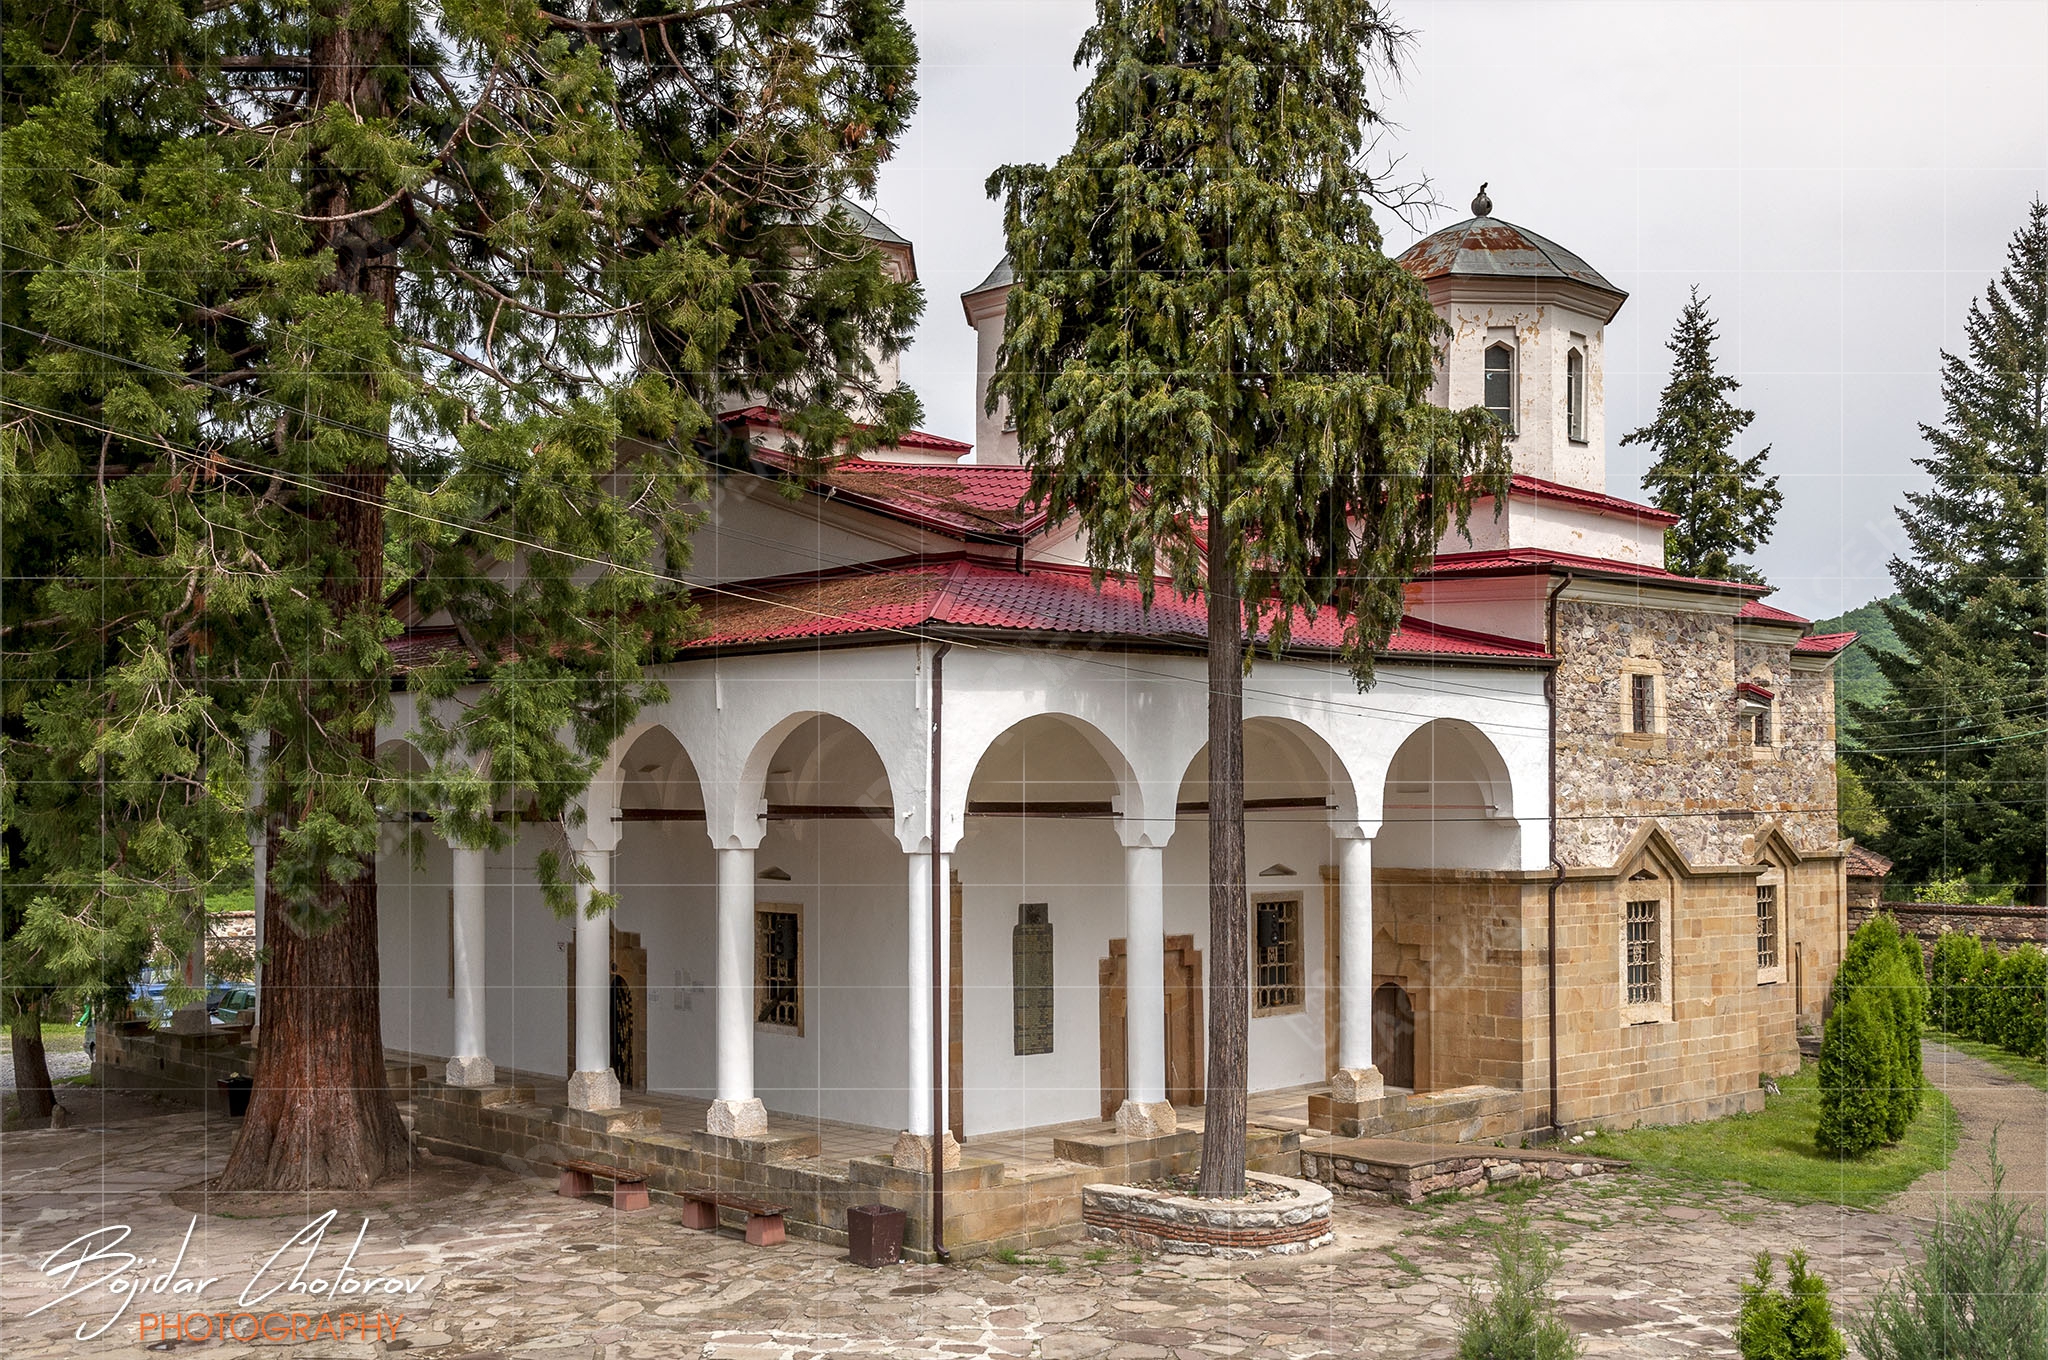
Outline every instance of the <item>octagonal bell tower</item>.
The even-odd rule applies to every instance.
[[[1399,262],[1427,284],[1434,307],[1454,332],[1433,398],[1448,407],[1486,406],[1509,426],[1514,472],[1596,492],[1605,491],[1604,327],[1618,312],[1627,297],[1572,251],[1494,215],[1484,184],[1472,204],[1473,217],[1424,237],[1401,256]]]

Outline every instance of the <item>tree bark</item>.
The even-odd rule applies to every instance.
[[[381,1039],[376,864],[367,856],[346,881],[324,875],[318,890],[320,917],[335,924],[311,936],[292,921],[285,895],[266,884],[264,990],[259,1002],[260,1039],[250,1107],[216,1189],[362,1189],[410,1167],[409,1142],[387,1083]],[[322,480],[333,490],[303,504],[310,532],[331,534],[337,551],[322,586],[322,599],[334,621],[384,608],[385,503],[390,463],[388,443],[367,450],[361,462]],[[350,22],[350,0],[327,0],[311,48],[311,111],[339,102],[361,119],[389,114],[383,71],[390,35]],[[383,240],[368,217],[324,225],[313,246],[336,252],[329,291],[371,299],[390,319],[396,307],[396,243]],[[375,672],[358,681],[330,680],[307,694],[331,730],[356,730],[355,718],[375,705],[386,677]],[[309,216],[346,217],[356,200],[350,168],[315,164],[306,169]],[[374,730],[356,738],[363,769],[375,760]],[[266,865],[280,861],[274,827]],[[272,751],[290,749],[274,736]]]
[[[18,1110],[23,1120],[33,1125],[45,1124],[50,1119],[56,1104],[52,1079],[49,1072],[41,1030],[41,1007],[39,1003],[12,1005],[9,1018],[10,1041]]]
[[[1225,525],[1221,503],[1211,505],[1208,528],[1206,594],[1208,615],[1209,753],[1208,773],[1210,1034],[1199,1186],[1202,1196],[1237,1196],[1245,1187],[1248,1086],[1248,910],[1244,813],[1242,691],[1243,669],[1243,617],[1238,587],[1235,536]],[[1231,459],[1225,458],[1224,482],[1228,485]]]

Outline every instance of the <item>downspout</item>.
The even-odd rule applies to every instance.
[[[1549,1120],[1553,1141],[1561,1135],[1559,1065],[1557,913],[1558,894],[1566,873],[1559,856],[1557,777],[1558,702],[1557,681],[1558,634],[1557,606],[1560,595],[1573,583],[1574,577],[1569,571],[1549,593],[1546,602],[1547,649],[1552,661],[1544,679],[1548,726],[1548,845],[1553,874],[1548,890],[1546,952],[1547,960],[1549,1071]]]
[[[944,1141],[949,1131],[943,1104],[950,1076],[946,1060],[945,1028],[947,992],[943,962],[951,939],[944,906],[948,886],[943,879],[941,795],[942,787],[941,764],[943,681],[943,660],[953,643],[941,641],[932,656],[930,688],[930,742],[931,764],[928,785],[929,832],[931,860],[931,935],[930,996],[932,1145],[931,1241],[934,1258],[941,1263],[951,1260],[943,1239],[944,1187]]]

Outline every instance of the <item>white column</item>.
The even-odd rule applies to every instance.
[[[614,1109],[620,1105],[620,1085],[610,1066],[610,981],[611,921],[609,911],[593,915],[587,908],[592,896],[610,891],[610,850],[587,847],[577,852],[590,880],[576,885],[575,963],[575,1069],[568,1080],[568,1103],[572,1108],[585,1110]]]
[[[454,996],[454,1048],[446,1066],[446,1081],[453,1086],[489,1086],[495,1081],[494,1065],[485,1054],[485,852],[457,844],[452,846],[452,933]],[[582,1055],[580,1038],[583,997],[579,990],[579,1068]],[[579,931],[579,974],[583,942]]]
[[[723,1137],[759,1137],[767,1132],[765,1108],[754,1092],[754,938],[755,850],[723,848],[716,851],[716,1098],[707,1113],[707,1131]]]
[[[906,1124],[892,1155],[897,1166],[930,1173],[934,1140],[933,989],[949,986],[950,942],[943,937],[936,975],[933,966],[933,895],[934,873],[941,893],[950,893],[949,855],[940,854],[936,865],[929,849],[906,852],[906,982],[907,1017]],[[942,1085],[938,1102],[940,1119],[937,1135],[940,1165],[947,1171],[959,1166],[959,1146],[950,1131],[946,1107],[947,1094]],[[949,1005],[940,1004],[938,1038],[942,1051],[947,1037]],[[949,920],[948,903],[940,901],[940,920]],[[940,1070],[935,1078],[943,1083],[947,1074]]]
[[[1339,959],[1338,1071],[1332,1076],[1332,1094],[1339,1101],[1355,1102],[1380,1098],[1384,1089],[1382,1077],[1374,1065],[1372,1051],[1372,955],[1371,838],[1356,834],[1336,840],[1338,857]]]
[[[1163,846],[1148,844],[1126,846],[1126,1032],[1128,1093],[1116,1116],[1116,1127],[1127,1136],[1153,1136],[1173,1132],[1177,1121],[1166,1096],[1163,941]]]

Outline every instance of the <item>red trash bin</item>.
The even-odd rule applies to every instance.
[[[851,1206],[847,1211],[847,1228],[850,1256],[853,1263],[870,1268],[899,1264],[907,1219],[906,1211],[879,1204]]]

